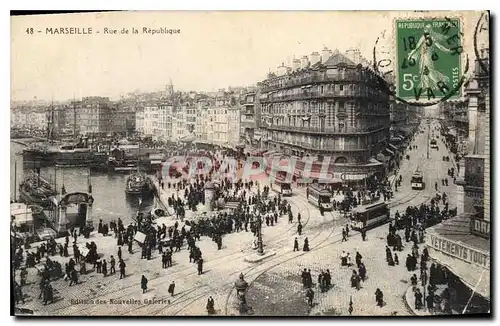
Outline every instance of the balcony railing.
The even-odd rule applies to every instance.
[[[363,81],[363,79],[359,73],[355,72],[348,73],[331,75],[318,74],[306,77],[299,78],[290,80],[286,82],[261,87],[262,92],[266,92],[271,91],[278,89],[287,88],[306,85],[311,83],[332,82],[338,81],[347,82],[356,82]]]
[[[269,141],[283,144],[293,146],[297,146],[309,150],[316,150],[334,152],[358,152],[369,151],[369,148],[360,148],[352,146],[345,146],[342,148],[335,147],[333,146],[329,146],[325,144],[321,145],[316,143],[302,142],[296,142],[285,140],[270,139]]]
[[[339,130],[335,129],[335,130],[325,128],[317,127],[298,126],[280,125],[269,125],[263,124],[261,127],[264,129],[272,130],[293,132],[313,134],[343,135],[348,135],[367,134],[379,131],[384,129],[388,129],[389,126],[385,127],[373,128],[367,128],[352,130]]]
[[[371,94],[367,91],[351,90],[346,89],[341,91],[324,91],[323,93],[319,92],[314,92],[308,91],[302,92],[298,94],[294,94],[278,96],[274,96],[266,99],[265,98],[260,100],[261,103],[268,103],[286,101],[316,99],[332,97],[369,97],[373,100],[375,98],[375,94]]]

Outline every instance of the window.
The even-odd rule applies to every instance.
[[[340,85],[339,86],[340,91],[343,91],[343,85],[342,84]]]

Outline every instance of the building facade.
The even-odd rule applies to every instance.
[[[477,59],[475,74],[466,91],[470,120],[471,105],[475,117],[469,121],[469,126],[472,122],[476,125],[469,149],[469,154],[459,161],[459,175],[456,181],[457,185],[457,216],[428,229],[426,239],[426,243],[431,257],[441,265],[445,266],[455,276],[469,289],[469,293],[462,299],[475,302],[470,306],[481,306],[480,311],[485,312],[489,311],[489,305],[491,289],[490,278],[491,271],[490,266],[490,193],[490,156],[489,139],[490,135],[489,72],[489,63],[488,56],[484,56],[479,66]]]
[[[136,109],[136,113],[135,130],[137,135],[142,136],[144,135],[144,107],[140,106],[139,105]]]
[[[158,118],[158,113],[159,109],[158,105],[154,103],[148,103],[144,108],[144,115],[143,124],[144,136],[148,137],[152,137],[154,135],[155,131],[155,126],[157,129],[157,122],[154,120]]]
[[[136,129],[136,111],[134,107],[121,102],[117,102],[112,108],[111,113],[111,132],[117,134],[125,136],[133,133]]]
[[[240,125],[240,137],[242,138],[242,142],[247,146],[251,146],[260,147],[260,141],[259,136],[256,132],[257,126],[256,122],[257,116],[257,112],[259,105],[259,92],[256,90],[243,94],[242,99],[240,115],[241,116]]]
[[[158,119],[155,132],[158,139],[169,140],[172,138],[173,132],[173,107],[172,102],[168,101],[162,102],[159,106]]]
[[[87,135],[104,135],[110,133],[112,124],[111,107],[109,97],[84,97],[79,105],[80,106],[77,110],[79,130],[80,134]]]
[[[389,137],[390,120],[389,95],[383,92],[378,84],[382,80],[370,70],[358,65],[338,52],[333,53],[325,48],[321,54],[313,53],[310,61],[305,56],[291,68],[280,65],[276,74],[270,74],[267,79],[261,83],[260,107],[261,111],[260,127],[264,130],[263,145],[265,149],[301,157],[308,155],[316,156],[320,160],[327,155],[333,163],[334,178],[339,178],[343,175],[352,175],[352,179],[362,179],[375,173],[383,171],[383,164],[372,158],[388,145]]]

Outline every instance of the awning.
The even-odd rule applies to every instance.
[[[294,173],[297,177],[306,179],[325,180],[332,180],[334,179],[332,173],[329,172],[325,173],[309,171],[310,172],[305,172],[298,170],[294,171],[299,173]]]
[[[162,163],[162,161],[160,160],[153,160],[152,159],[151,164],[158,164],[158,165]]]
[[[394,156],[395,154],[393,151],[388,148],[383,149],[391,155]]]
[[[258,136],[254,135],[254,140],[259,141],[261,140],[262,136]]]
[[[378,153],[376,158],[377,158],[378,161],[385,162],[389,160],[389,157],[384,155],[383,153]]]
[[[389,147],[393,149],[395,151],[399,150],[397,149],[399,148],[392,144],[389,144]]]
[[[397,142],[402,142],[403,140],[403,138],[399,136],[395,137],[392,137],[391,136],[390,141]]]
[[[448,132],[449,135],[456,137],[457,135],[457,134],[456,130],[450,129]]]

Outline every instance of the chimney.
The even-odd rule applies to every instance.
[[[278,76],[282,76],[286,74],[287,70],[287,67],[283,65],[285,64],[283,62],[280,67],[279,65],[277,68],[277,74]]]
[[[360,49],[356,49],[350,48],[352,49],[347,50],[345,54],[350,59],[356,64],[360,64],[362,60],[361,59]]]
[[[301,63],[300,59],[294,59],[292,64],[292,68],[294,72],[295,71],[299,69],[300,69],[301,65]]]
[[[329,58],[331,56],[330,51],[327,47],[324,47],[321,53],[321,60],[323,64],[326,63],[326,62]]]
[[[320,61],[321,58],[319,53],[317,52],[313,52],[310,57],[311,59],[311,65],[313,65]]]
[[[309,61],[307,56],[303,56],[301,59],[301,68],[304,69],[308,67],[308,65]]]

